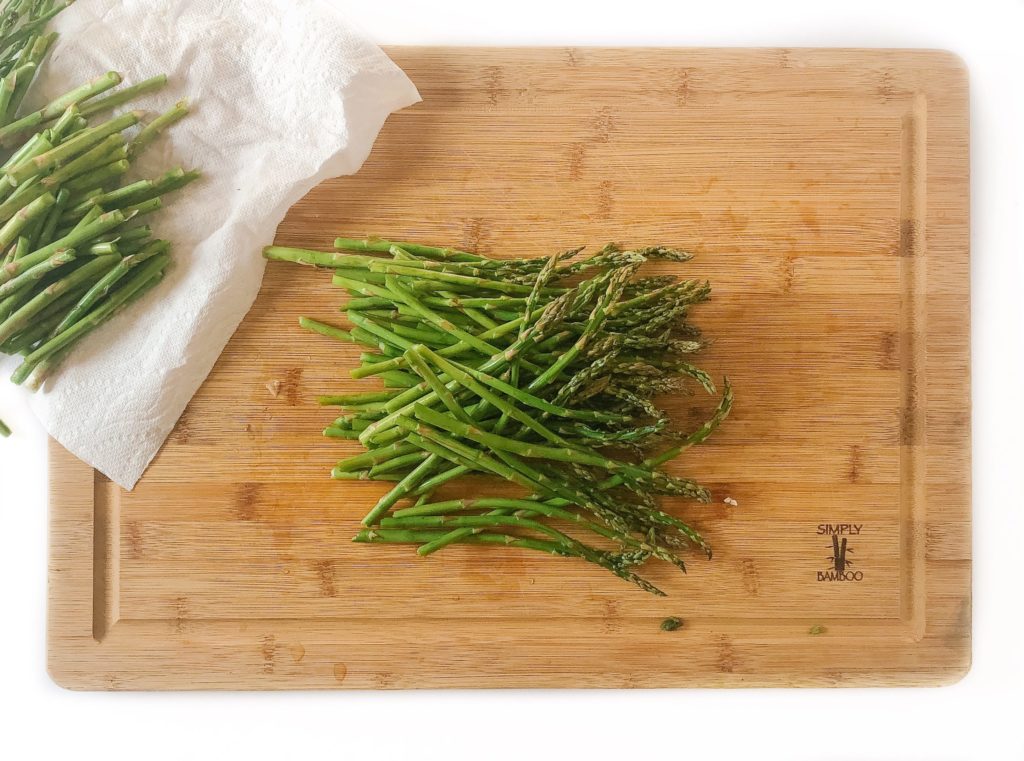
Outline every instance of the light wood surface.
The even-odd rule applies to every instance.
[[[734,415],[717,436],[674,466],[713,488],[714,505],[671,504],[709,537],[717,553],[711,563],[693,556],[688,576],[652,564],[649,576],[671,596],[651,598],[590,565],[503,549],[456,547],[424,560],[408,548],[351,544],[358,522],[383,486],[330,481],[329,468],[355,446],[319,437],[332,412],[316,407],[316,394],[375,387],[346,379],[356,351],[298,329],[300,314],[335,321],[342,296],[324,273],[276,263],[269,266],[260,297],[137,490],[126,494],[55,446],[52,453],[49,669],[60,685],[89,689],[787,686],[944,684],[963,676],[970,661],[969,229],[967,76],[959,60],[942,52],[834,50],[395,49],[389,51],[420,87],[424,102],[391,118],[360,174],[324,183],[290,212],[276,242],[327,249],[338,233],[454,244],[493,254],[539,255],[582,243],[668,244],[699,254],[679,272],[712,280],[716,296],[695,317],[714,342],[701,361],[716,377],[731,376],[737,399]],[[818,573],[833,570],[831,537],[817,533],[821,524],[856,524],[846,555],[861,581],[818,581]],[[692,396],[673,402],[681,421],[701,420],[715,401]],[[679,632],[659,630],[668,615],[686,621]]]

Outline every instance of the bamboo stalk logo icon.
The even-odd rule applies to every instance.
[[[853,550],[848,550],[846,536],[841,539],[836,535],[832,535],[833,555],[830,559],[836,572],[843,573],[848,567],[853,565],[852,561],[847,561],[847,553]]]

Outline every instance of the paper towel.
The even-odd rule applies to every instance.
[[[174,267],[156,291],[80,343],[62,369],[31,402],[46,429],[61,444],[126,489],[135,486],[258,294],[264,268],[261,251],[290,207],[323,179],[355,172],[365,160],[387,115],[420,99],[414,86],[381,50],[353,31],[326,0],[79,0],[52,25],[62,36],[33,91],[43,100],[107,70],[120,71],[127,85],[166,72],[171,85],[130,107],[162,110],[187,97],[195,110],[156,143],[140,161],[138,175],[151,176],[178,165],[202,170],[205,178],[178,195],[150,222],[159,236],[173,241]]]

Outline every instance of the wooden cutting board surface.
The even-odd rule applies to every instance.
[[[587,564],[504,549],[456,547],[424,560],[407,547],[367,547],[349,541],[383,486],[330,481],[330,466],[356,448],[318,435],[332,415],[316,406],[316,394],[375,387],[346,379],[356,351],[298,329],[300,314],[336,321],[343,298],[325,273],[278,263],[268,266],[261,295],[137,490],[127,494],[56,446],[52,449],[49,671],[62,686],[99,689],[922,685],[954,682],[970,662],[968,80],[960,61],[942,52],[845,50],[495,49],[400,48],[389,51],[420,88],[425,102],[391,117],[360,174],[325,182],[292,210],[278,232],[278,244],[327,249],[338,233],[453,244],[488,253],[538,256],[583,243],[667,244],[699,254],[678,273],[711,279],[716,295],[695,316],[713,342],[700,362],[716,376],[730,375],[737,398],[734,415],[717,436],[674,466],[713,489],[715,504],[672,503],[715,545],[714,561],[692,558],[688,575],[651,564],[648,575],[670,595],[656,599]],[[714,406],[713,398],[687,397],[672,402],[679,419],[696,423]],[[669,615],[684,619],[683,629],[665,633],[658,625]]]

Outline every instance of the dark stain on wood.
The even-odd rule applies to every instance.
[[[615,188],[613,182],[606,180],[601,182],[598,189],[597,202],[595,212],[595,217],[599,219],[606,219],[611,215],[614,205],[614,192]]]
[[[235,490],[234,499],[235,514],[239,520],[246,521],[253,521],[257,519],[258,509],[262,491],[262,485],[257,483],[247,482],[238,485]]]
[[[677,106],[684,107],[688,105],[692,96],[692,80],[695,69],[691,68],[683,68],[678,71],[675,93],[675,101]]]
[[[847,480],[851,483],[858,483],[861,474],[862,464],[862,458],[861,447],[857,445],[850,446],[850,462],[847,474]]]
[[[598,143],[605,143],[609,142],[616,127],[610,107],[603,107],[598,112],[592,124],[594,132],[594,141]]]
[[[300,390],[303,368],[291,368],[286,371],[280,387],[280,395],[283,395],[286,401],[289,406],[298,406],[300,403]]]
[[[174,627],[177,634],[182,635],[186,633],[190,616],[187,598],[183,596],[178,596],[173,601],[173,605],[175,612]]]
[[[188,444],[192,437],[192,432],[190,415],[192,410],[191,404],[185,408],[185,409],[176,424],[172,432],[169,437],[170,441],[180,444]]]
[[[792,292],[795,278],[795,259],[791,256],[785,256],[782,260],[782,289],[784,293],[788,293]]]
[[[580,143],[574,143],[569,147],[568,156],[568,175],[570,180],[577,180],[581,179],[583,171],[583,165],[586,153],[586,148],[584,144]]]
[[[717,653],[717,662],[718,670],[724,673],[734,673],[736,666],[736,658],[733,646],[730,638],[725,635],[718,636]]]
[[[971,421],[971,415],[969,409],[964,409],[953,413],[950,417],[950,428],[959,435],[964,433],[965,429],[969,429]]]
[[[948,645],[952,647],[958,647],[960,643],[971,638],[972,634],[972,598],[968,595],[962,598],[958,607],[956,619],[948,631],[948,635],[946,639]]]
[[[488,66],[485,71],[485,90],[488,99],[488,103],[492,106],[496,106],[501,99],[507,95],[507,91],[504,85],[504,73],[502,67],[498,66]]]
[[[485,231],[482,220],[478,218],[467,219],[464,225],[461,243],[464,250],[475,253],[480,252]]]
[[[604,609],[604,617],[602,623],[602,628],[605,634],[609,634],[613,633],[621,629],[622,622],[620,616],[620,601],[610,598],[603,601],[602,605]]]
[[[135,521],[131,521],[126,524],[125,529],[125,536],[127,544],[128,554],[132,559],[140,559],[143,554],[143,539],[140,525]]]
[[[882,72],[876,92],[883,100],[887,102],[897,95],[897,91],[895,85],[895,78],[892,69],[885,68]]]
[[[916,406],[912,402],[901,408],[899,435],[899,442],[901,446],[914,446],[919,443],[920,427]]]
[[[262,670],[264,674],[273,674],[275,670],[276,665],[275,661],[277,652],[276,638],[272,635],[268,634],[261,638],[261,646],[260,650],[262,658]]]
[[[394,673],[390,672],[380,672],[374,676],[374,680],[377,687],[381,689],[386,689],[392,687],[396,682],[396,677]]]
[[[321,593],[324,597],[337,597],[337,591],[335,581],[334,565],[332,561],[328,560],[320,560],[315,565]]]
[[[754,560],[748,558],[741,561],[742,575],[743,586],[746,592],[750,595],[755,597],[759,595],[759,583],[757,567]]]
[[[347,676],[347,667],[345,663],[338,662],[333,665],[333,672],[335,680],[340,683],[344,682]]]
[[[750,220],[748,216],[735,214],[734,208],[730,207],[724,211],[722,216],[724,225],[731,231],[735,233],[739,233],[747,229]]]
[[[812,207],[806,205],[801,207],[800,212],[800,216],[801,220],[807,229],[816,235],[820,235],[820,225],[817,214]]]
[[[884,331],[881,336],[880,345],[880,351],[881,357],[879,365],[881,369],[899,369],[899,334],[895,331]]]

